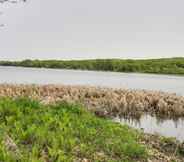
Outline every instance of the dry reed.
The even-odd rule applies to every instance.
[[[52,85],[20,85],[0,84],[0,97],[10,97],[14,98],[19,97],[28,97],[39,100],[45,104],[54,103],[60,101],[65,101],[71,103],[79,103],[83,105],[100,116],[115,116],[119,115],[134,116],[139,116],[144,113],[148,113],[155,114],[159,116],[167,117],[171,118],[178,117],[184,117],[184,96],[177,96],[176,94],[172,94],[156,91],[134,90],[120,89],[102,88],[98,87],[76,86]]]

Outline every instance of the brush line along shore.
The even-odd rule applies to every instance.
[[[104,71],[125,72],[132,72],[145,73],[166,74],[171,74],[184,75],[184,58],[163,58],[161,59],[134,60],[128,59],[130,60],[114,59],[106,59],[86,60],[70,60],[66,61],[60,60],[33,60],[13,61],[0,61],[0,65],[5,66],[17,66],[28,67],[47,68],[68,69],[74,69],[87,70]]]

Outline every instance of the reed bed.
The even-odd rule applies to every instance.
[[[50,104],[55,103],[59,101],[65,101],[71,103],[76,103],[81,104],[86,107],[91,111],[100,116],[108,117],[122,115],[128,117],[140,117],[144,113],[149,113],[154,114],[158,116],[170,118],[184,117],[184,97],[175,95],[177,94],[172,94],[156,91],[135,90],[119,89],[106,88],[100,87],[78,86],[53,85],[20,85],[0,84],[0,97],[9,97],[13,98],[22,97],[27,97],[39,100],[45,104]]]

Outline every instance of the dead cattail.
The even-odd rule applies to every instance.
[[[0,84],[0,97],[10,97],[14,98],[19,97],[28,97],[39,100],[45,104],[54,103],[60,101],[65,101],[71,103],[79,103],[83,105],[92,111],[105,112],[104,114],[108,114],[115,115],[120,114],[124,115],[129,114],[140,114],[144,112],[154,113],[156,114],[165,115],[169,117],[175,117],[184,116],[184,97],[175,95],[177,94],[172,94],[161,92],[156,91],[134,90],[120,89],[104,88],[85,86],[73,86],[51,85],[18,85]]]

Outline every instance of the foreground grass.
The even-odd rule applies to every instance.
[[[34,60],[14,61],[0,61],[0,65],[9,66],[13,66],[34,67],[54,68],[71,69],[75,69],[90,70],[105,71],[126,72],[135,72],[146,73],[167,74],[175,74],[184,75],[184,58],[164,58],[162,59],[158,59],[138,60],[131,60],[111,59],[107,59],[87,60],[73,60],[69,61],[55,60]]]
[[[116,162],[121,161],[125,162],[142,161],[146,160],[147,154],[145,148],[139,144],[138,145],[139,134],[126,126],[122,126],[105,119],[100,119],[89,113],[79,106],[62,103],[55,105],[50,105],[46,106],[39,103],[39,102],[27,99],[18,99],[14,100],[12,99],[4,98],[0,100],[0,161],[12,162],[15,161],[37,162],[46,161],[53,162],[60,161],[58,162],[83,161],[93,161]]]

